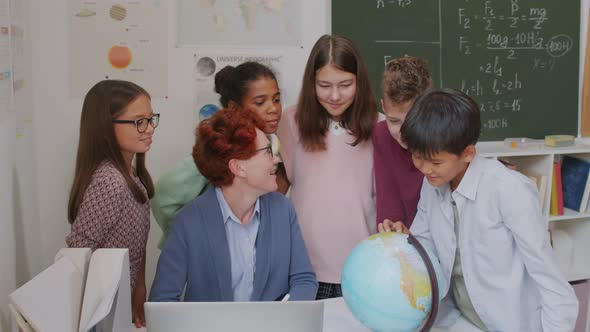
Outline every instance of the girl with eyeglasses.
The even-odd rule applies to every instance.
[[[149,199],[154,196],[154,187],[150,175],[145,166],[145,154],[150,148],[155,130],[159,122],[159,115],[152,111],[150,95],[141,87],[131,82],[116,80],[104,80],[92,87],[85,97],[81,114],[80,133],[73,184],[71,188],[68,209],[68,219],[71,225],[71,231],[66,240],[69,247],[88,248],[95,250],[99,248],[127,248],[129,252],[133,323],[138,327],[145,326],[143,304],[146,300],[145,267],[146,246],[150,225]]]
[[[269,136],[274,146],[277,146],[278,139],[274,135],[278,126],[282,111],[280,90],[274,73],[266,66],[256,62],[245,62],[235,67],[229,65],[221,69],[215,76],[215,90],[220,96],[220,103],[222,107],[231,109],[240,108],[248,109],[258,115],[264,123],[263,132]],[[175,168],[165,174],[158,179],[154,196],[151,207],[156,221],[163,231],[158,247],[162,248],[172,226],[173,218],[183,206],[205,191],[210,182],[205,178],[197,168],[193,157],[189,155],[176,165]],[[284,169],[281,163],[277,166],[276,177],[279,192],[286,193],[288,186]]]

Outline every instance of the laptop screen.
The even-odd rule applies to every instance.
[[[288,332],[321,332],[323,328],[323,319],[324,303],[320,301],[294,301],[292,302],[149,302],[145,303],[146,322],[149,332],[189,331],[248,332],[273,332],[277,331]]]

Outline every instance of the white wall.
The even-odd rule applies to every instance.
[[[4,119],[0,119],[0,210],[0,272],[0,313],[0,332],[4,330],[8,331],[8,321],[9,317],[6,304],[8,295],[14,288],[16,284],[15,267],[15,243],[13,197],[13,172],[16,167],[14,147],[15,143],[15,126],[16,122],[14,112]]]
[[[23,29],[23,54],[12,50],[15,78],[24,78],[25,84],[15,92],[13,110],[5,117],[0,118],[0,307],[0,331],[8,331],[10,318],[7,306],[8,294],[42,268],[39,256],[39,232],[36,181],[36,171],[33,120],[31,62],[31,39],[28,22],[29,0],[11,1],[12,23]]]
[[[82,100],[71,100],[67,98],[68,92],[67,67],[68,55],[66,0],[31,0],[33,82],[35,113],[36,174],[38,193],[37,197],[39,212],[38,232],[42,235],[38,250],[41,262],[48,265],[57,250],[65,245],[64,238],[69,230],[66,215],[68,192],[72,180]],[[153,108],[162,114],[161,124],[158,128],[152,149],[148,155],[147,165],[153,177],[157,178],[190,152],[193,142],[194,121],[193,116],[193,78],[192,73],[194,48],[175,48],[175,1],[169,1],[169,51],[168,100],[153,99]],[[282,89],[286,90],[285,106],[294,103],[297,96],[303,70],[309,50],[318,37],[328,31],[330,22],[326,19],[329,15],[329,0],[303,0],[304,29],[303,34],[303,48],[285,49],[285,57]],[[156,245],[160,232],[158,226],[152,224],[148,248],[148,279],[153,278],[158,252]]]
[[[41,249],[40,243],[39,214],[37,182],[37,162],[36,136],[35,129],[39,124],[35,124],[35,109],[33,103],[31,43],[31,31],[29,21],[29,8],[30,0],[18,0],[23,3],[25,26],[23,68],[18,67],[22,72],[25,82],[24,86],[15,92],[15,107],[17,115],[17,137],[15,143],[16,168],[14,174],[14,200],[13,204],[15,212],[15,247],[17,263],[16,270],[16,276],[17,286],[27,281],[46,267],[47,262],[41,260],[39,256]]]

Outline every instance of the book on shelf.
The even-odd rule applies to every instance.
[[[582,159],[569,156],[564,156],[562,161],[561,172],[562,179],[563,201],[565,207],[578,212],[582,212],[586,211],[590,194],[590,162]]]
[[[539,194],[539,198],[541,209],[543,209],[547,190],[548,180],[548,176],[540,174],[534,171],[523,169],[522,170],[514,163],[510,159],[506,158],[498,158],[498,161],[502,163],[505,166],[510,169],[521,173],[528,177],[537,187]]]
[[[562,191],[561,190],[560,186],[558,189],[557,176],[557,167],[558,163],[554,163],[553,167],[552,178],[551,194],[550,205],[550,215],[555,216],[562,215],[563,213],[559,214],[559,204],[558,191]]]
[[[558,215],[563,215],[564,213],[563,198],[563,189],[561,171],[561,162],[554,162],[554,172],[556,176],[556,181],[557,201]]]
[[[536,185],[539,192],[539,202],[542,210],[545,205],[545,196],[547,192],[548,176],[546,175],[540,174],[534,171],[529,170],[525,169],[521,169],[513,162],[508,158],[504,157],[502,158],[498,158],[499,163],[500,162],[509,169],[519,172],[523,174],[531,180]]]
[[[527,177],[533,181],[537,187],[539,194],[539,198],[541,209],[543,209],[545,200],[545,197],[547,189],[548,179],[547,175],[542,175],[534,172],[528,171],[523,171],[522,173],[527,176]]]

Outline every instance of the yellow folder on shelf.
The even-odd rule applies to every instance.
[[[550,205],[550,215],[555,216],[559,215],[558,210],[558,203],[557,188],[557,184],[555,171],[554,169],[552,176],[551,196]]]

